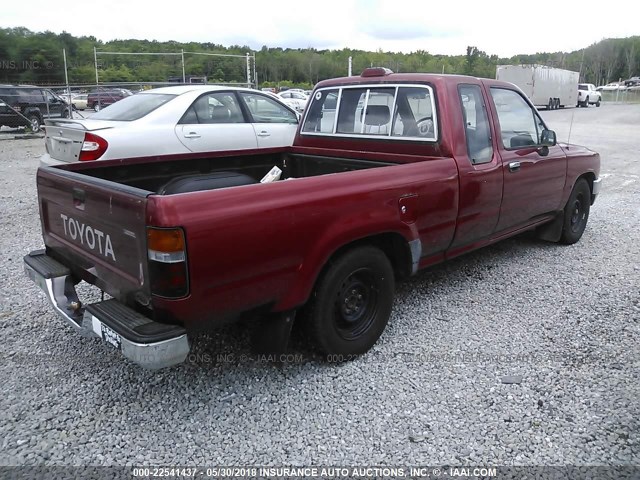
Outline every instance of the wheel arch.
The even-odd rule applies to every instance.
[[[400,234],[396,232],[387,232],[369,236],[355,240],[341,246],[332,253],[321,269],[321,274],[325,271],[331,260],[339,256],[352,249],[362,246],[374,246],[381,250],[388,258],[392,266],[397,277],[403,278],[413,274],[413,265],[411,248],[410,243]]]
[[[588,183],[591,194],[591,205],[593,205],[595,201],[595,196],[593,195],[594,187],[594,182],[596,179],[595,173],[591,172],[586,172],[577,178],[574,184],[578,182],[580,179],[584,178],[587,182]]]
[[[402,233],[391,231],[364,236],[341,244],[331,250],[326,256],[320,267],[315,269],[314,273],[303,279],[292,292],[274,306],[274,311],[288,310],[302,306],[308,301],[318,280],[322,277],[334,260],[349,251],[362,246],[373,246],[381,250],[389,260],[397,278],[403,278],[411,275],[416,272],[421,253],[421,244],[419,238],[410,241]]]

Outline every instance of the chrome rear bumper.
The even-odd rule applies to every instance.
[[[113,299],[107,300],[82,307],[76,293],[70,270],[40,250],[32,252],[23,258],[26,275],[43,290],[49,302],[58,315],[77,332],[83,336],[102,338],[107,343],[120,350],[125,357],[145,368],[158,369],[182,363],[188,355],[190,348],[186,330],[180,326],[162,324],[153,321]]]

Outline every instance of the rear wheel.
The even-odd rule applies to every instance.
[[[336,361],[349,360],[349,356],[363,354],[373,346],[384,331],[392,309],[395,285],[393,269],[389,260],[383,252],[376,247],[366,246],[350,250],[331,263],[318,282],[310,302],[307,320],[311,339],[317,348],[325,354],[341,355]]]
[[[552,98],[549,98],[549,101],[547,106],[547,110],[552,110],[554,107],[554,102]]]
[[[583,104],[584,107],[589,107],[589,97],[587,96]]]
[[[565,244],[573,244],[579,241],[587,225],[590,210],[591,200],[591,190],[587,181],[582,177],[575,184],[563,213],[564,217],[562,233],[560,241]]]
[[[27,117],[30,123],[30,127],[33,132],[39,132],[41,128],[41,119],[39,115],[37,114],[31,114]]]
[[[596,103],[596,107],[600,107],[601,103],[601,99],[599,98]]]

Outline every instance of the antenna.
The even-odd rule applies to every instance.
[[[572,112],[569,131],[567,141],[567,148],[569,148],[573,122],[574,121],[575,109]],[[583,50],[579,73],[578,82],[580,82],[580,78],[582,74],[585,53],[586,51],[586,46]]]

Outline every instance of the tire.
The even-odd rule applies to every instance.
[[[70,118],[70,111],[68,109],[64,109],[62,113],[62,118],[66,118],[64,119]]]
[[[100,103],[95,103],[93,107],[96,112],[97,112],[101,110],[101,106]]]
[[[599,98],[596,103],[596,105],[595,103],[596,107],[600,107],[601,103],[601,98]]]
[[[310,301],[306,320],[310,338],[315,347],[326,355],[340,355],[340,357],[329,357],[331,361],[349,360],[353,356],[365,353],[374,345],[385,329],[392,309],[395,285],[393,268],[389,260],[383,252],[376,247],[364,246],[348,251],[330,263],[328,267],[318,280]]]
[[[39,115],[34,113],[35,114],[29,114],[28,119],[30,123],[30,127],[33,132],[39,132],[41,128],[41,125],[42,121]]]
[[[587,96],[584,102],[583,106],[586,108],[590,107],[589,106],[589,97]]]
[[[554,103],[553,99],[550,98],[547,106],[547,110],[553,110],[554,104]]]
[[[587,181],[582,177],[575,184],[563,212],[563,227],[560,242],[567,245],[573,244],[579,241],[582,236],[587,224],[590,210],[591,200],[591,190]]]

